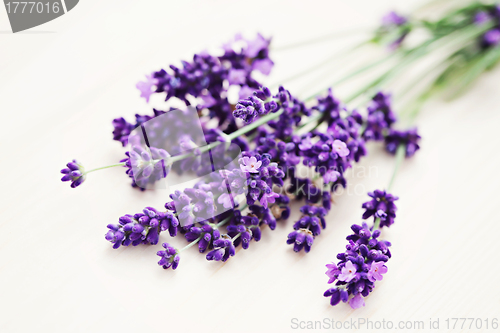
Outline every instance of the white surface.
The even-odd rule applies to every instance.
[[[0,111],[4,127],[0,135],[1,161],[0,332],[258,332],[291,332],[291,318],[306,321],[359,318],[392,321],[423,321],[428,329],[430,319],[439,319],[442,330],[448,317],[500,318],[499,268],[498,261],[500,228],[497,210],[499,195],[498,125],[500,121],[499,69],[484,76],[469,93],[452,103],[429,103],[417,120],[423,138],[421,151],[402,167],[393,192],[400,197],[396,224],[382,235],[393,243],[389,271],[367,300],[367,307],[354,311],[344,304],[333,308],[322,294],[328,288],[325,267],[344,248],[350,225],[359,222],[367,191],[386,186],[393,168],[393,160],[377,145],[370,146],[370,154],[357,168],[376,166],[378,172],[350,177],[349,193],[339,196],[328,218],[328,226],[315,241],[311,254],[296,254],[284,243],[298,212],[272,232],[266,229],[260,243],[252,243],[248,251],[240,251],[225,264],[209,262],[193,248],[183,254],[178,271],[165,271],[156,266],[158,246],[113,249],[105,239],[106,225],[126,213],[136,213],[146,206],[161,207],[166,200],[164,193],[134,191],[121,168],[91,174],[85,184],[74,191],[59,181],[59,171],[71,158],[79,158],[88,168],[115,163],[124,155],[120,145],[111,140],[111,119],[151,111],[134,86],[146,73],[190,57],[194,52],[219,45],[241,30],[250,35],[258,31],[274,36],[279,45],[338,30],[374,26],[384,11],[394,8],[409,12],[418,1],[329,1],[315,2],[145,1],[84,1],[60,19],[22,33],[11,35],[5,11],[0,10]],[[272,57],[278,65],[268,82],[276,82],[325,57],[341,43],[281,53]],[[298,89],[307,82],[300,82],[291,88]],[[182,238],[171,242],[182,247]],[[160,241],[171,241],[166,234]]]

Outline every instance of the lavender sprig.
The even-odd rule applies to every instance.
[[[355,224],[350,227],[354,233],[345,238],[349,241],[345,252],[337,254],[338,263],[326,264],[327,270],[326,274],[329,278],[328,284],[335,282],[335,287],[330,288],[324,293],[324,297],[330,297],[330,303],[333,307],[341,301],[348,304],[354,309],[365,306],[364,298],[370,294],[375,287],[375,282],[383,279],[383,275],[388,271],[386,264],[392,255],[389,249],[391,243],[387,241],[378,239],[384,226],[388,227],[394,223],[397,208],[395,204],[398,197],[381,190],[376,190],[367,194],[373,199],[361,205],[365,210],[362,218],[366,219],[374,215],[374,224],[370,227],[364,222],[360,225]],[[391,188],[400,165],[405,156],[406,147],[404,142],[397,147],[396,164],[388,188]]]

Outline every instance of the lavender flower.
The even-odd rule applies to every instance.
[[[401,46],[402,43],[411,30],[411,25],[406,17],[400,15],[393,11],[391,11],[385,15],[382,19],[382,24],[376,32],[373,42],[380,42],[387,43],[392,50],[396,49]]]
[[[385,147],[388,152],[394,155],[400,145],[405,145],[405,154],[407,158],[412,157],[419,148],[418,142],[421,138],[417,132],[417,128],[416,128],[405,131],[390,130],[388,134],[385,138]]]
[[[486,32],[483,36],[482,43],[483,47],[490,47],[497,46],[500,42],[500,30],[499,28],[495,28]]]
[[[214,260],[217,261],[223,261],[223,262],[227,261],[230,257],[235,255],[235,248],[232,240],[230,236],[224,233],[218,240],[214,241],[213,246],[214,244],[214,249],[206,255],[206,259],[210,261]]]
[[[85,180],[86,178],[85,171],[83,167],[77,160],[73,160],[72,162],[67,163],[67,168],[61,170],[61,173],[65,175],[61,178],[61,181],[65,182],[67,181],[71,181],[71,188],[75,188],[82,184]]]
[[[117,249],[121,246],[127,246],[131,245],[136,246],[140,244],[148,244],[157,245],[160,232],[168,230],[172,237],[176,235],[179,223],[176,217],[170,211],[164,212],[160,212],[151,207],[147,207],[140,213],[132,215],[127,214],[119,218],[119,224],[110,224],[107,226],[109,230],[105,237],[109,241],[114,244],[113,248]]]
[[[392,11],[388,13],[382,18],[382,21],[384,26],[389,26],[393,25],[396,26],[400,26],[405,24],[409,21],[406,18],[400,15],[394,11]]]
[[[208,249],[213,248],[213,242],[220,238],[220,233],[218,229],[212,224],[207,223],[202,225],[199,227],[192,226],[189,230],[185,235],[185,237],[188,242],[192,242],[200,238],[198,244],[199,252],[204,253]]]
[[[272,188],[273,184],[279,186],[283,186],[283,179],[285,175],[276,162],[271,162],[271,156],[268,154],[261,154],[246,151],[242,153],[242,157],[239,161],[241,170],[252,170],[252,172],[246,172],[246,179],[245,184],[248,188],[248,192],[246,196],[247,203],[252,206],[257,201],[259,201],[263,207],[267,208],[269,203],[274,203],[276,198],[280,195],[274,194]]]
[[[163,243],[162,246],[166,249],[164,250],[158,251],[157,254],[161,258],[157,264],[161,266],[165,269],[171,268],[174,270],[178,267],[180,259],[180,253],[176,248],[172,246],[167,243]]]
[[[149,74],[151,75],[146,75],[146,81],[138,82],[136,86],[139,90],[141,93],[140,97],[144,97],[146,100],[146,102],[150,102],[149,101],[150,96],[154,93],[154,86],[158,83],[157,79],[153,78],[153,75]]]
[[[369,201],[362,204],[362,208],[366,209],[362,217],[365,220],[374,215],[374,222],[378,217],[380,220],[380,228],[385,226],[390,227],[394,222],[396,215],[397,208],[394,202],[400,198],[384,191],[380,190],[376,190],[373,192],[369,192],[368,195],[373,199]]]
[[[227,98],[227,92],[230,86],[240,86],[240,94],[246,97],[245,92],[257,90],[261,85],[252,77],[253,71],[259,71],[265,75],[269,74],[274,64],[269,58],[269,49],[270,41],[259,34],[254,40],[246,40],[239,36],[223,46],[224,52],[222,56],[213,56],[205,52],[194,55],[192,61],[182,61],[182,67],[172,66],[167,70],[163,69],[155,72],[148,76],[146,82],[139,83],[137,87],[141,92],[141,96],[149,100],[149,96],[153,93],[152,88],[156,87],[155,93],[166,93],[166,101],[175,96],[189,106],[191,98],[200,98],[206,102],[197,106],[201,109],[207,108],[211,118],[218,118],[219,125],[226,124],[228,129],[234,126],[234,121],[230,104]]]
[[[294,244],[293,250],[296,252],[300,252],[303,248],[306,253],[309,252],[314,241],[313,233],[309,230],[300,228],[300,229],[294,231],[289,234],[286,243],[289,244]]]
[[[233,113],[234,117],[243,119],[244,123],[249,123],[253,121],[256,117],[264,115],[270,112],[276,112],[279,108],[276,100],[272,98],[270,90],[266,87],[261,87],[260,90],[254,92],[252,96],[244,100],[239,101],[235,108]]]
[[[242,158],[242,162],[240,165],[241,171],[246,172],[254,173],[258,173],[260,168],[262,164],[262,161],[257,161],[256,157],[252,156],[250,157],[246,156]]]
[[[477,25],[481,25],[487,22],[491,19],[491,16],[485,11],[478,11],[474,17],[474,23]]]
[[[260,229],[258,226],[258,219],[255,225],[248,226],[244,224],[230,225],[226,228],[229,236],[232,237],[237,237],[232,244],[236,247],[241,243],[243,249],[248,249],[250,241],[254,239],[259,242],[261,235]],[[251,222],[254,219],[250,219]]]
[[[147,115],[143,115],[135,114],[135,124],[129,123],[122,117],[114,119],[112,122],[114,128],[113,133],[113,140],[121,142],[123,147],[124,147],[128,144],[128,140],[130,135],[134,129],[140,126],[146,122],[156,117],[165,113],[164,111],[153,109],[154,113],[153,116]]]
[[[396,121],[396,117],[392,109],[391,100],[391,96],[382,92],[378,92],[373,98],[371,103],[368,108],[368,115],[366,123],[366,127],[362,135],[365,140],[373,140],[378,141],[383,140],[385,131],[390,129],[390,128]]]
[[[374,282],[382,279],[387,270],[386,263],[392,255],[388,248],[391,244],[387,241],[379,240],[380,230],[373,230],[364,223],[361,225],[352,225],[353,234],[347,237],[349,243],[346,247],[346,251],[337,255],[338,263],[333,263],[326,265],[327,269],[326,274],[329,278],[328,284],[336,282],[334,287],[328,289],[324,294],[325,297],[330,297],[330,305],[335,306],[341,301],[345,303],[349,302],[350,306],[355,309],[365,305],[364,300],[375,287]]]
[[[133,146],[129,152],[126,152],[127,157],[119,162],[125,163],[127,170],[126,172],[129,177],[133,179],[132,186],[141,188],[143,190],[147,188],[148,184],[153,184],[160,179],[165,178],[171,169],[171,165],[168,160],[170,156],[170,154],[164,150],[151,147],[147,150],[139,146]]]
[[[115,140],[121,142],[124,147],[126,146],[128,142],[128,138],[133,129],[135,128],[133,124],[128,123],[122,116],[121,118],[117,118],[112,121],[112,124],[114,128],[113,132],[113,140]]]

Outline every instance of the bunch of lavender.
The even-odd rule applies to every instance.
[[[107,240],[113,243],[114,247],[143,244],[156,244],[161,231],[169,230],[170,236],[176,236],[179,229],[189,243],[185,249],[197,244],[201,253],[208,251],[207,260],[224,261],[235,254],[235,248],[241,244],[244,249],[248,248],[251,239],[260,240],[260,229],[264,224],[275,230],[277,220],[289,218],[290,213],[289,196],[282,194],[285,181],[289,181],[290,190],[296,200],[304,199],[307,203],[299,210],[304,214],[294,225],[294,231],[289,234],[287,242],[297,252],[303,250],[309,252],[314,240],[326,226],[325,218],[331,208],[331,193],[339,186],[346,186],[345,171],[367,153],[361,128],[370,128],[370,124],[356,111],[348,112],[343,104],[333,96],[331,89],[325,97],[318,97],[316,105],[309,109],[281,86],[274,97],[268,88],[258,89],[251,97],[238,102],[233,115],[249,123],[240,132],[255,130],[255,148],[251,150],[246,142],[242,142],[245,148],[236,167],[211,174],[193,187],[171,194],[172,201],[165,205],[167,211],[159,212],[148,206],[143,213],[121,216],[118,225],[108,225]],[[155,148],[143,149],[134,145],[123,162],[128,168],[128,173],[139,186],[164,178],[170,169],[201,154],[187,154],[177,160],[164,150]],[[377,93],[368,108],[368,115],[379,113],[391,120],[384,123],[383,133],[387,133],[395,120],[388,98],[382,93]],[[313,112],[319,112],[317,125],[324,122],[327,127],[326,134],[316,129],[306,134],[295,134],[304,116],[309,116]],[[174,249],[169,243],[163,243],[165,250],[157,254],[162,258],[159,263],[163,268],[178,267],[181,250]],[[299,178],[295,168],[301,163],[306,167],[313,168],[323,181],[323,186],[319,187],[310,178]],[[214,130],[205,130],[207,141],[213,141],[210,148],[217,149],[221,133]],[[226,233],[221,233],[219,229],[227,224]],[[264,123],[265,117],[275,117]],[[267,129],[257,126],[268,124]],[[249,213],[243,213],[248,205]]]
[[[147,102],[152,94],[165,94],[166,101],[174,97],[184,102],[186,109],[164,111],[153,109],[153,115],[137,115],[134,124],[118,117],[114,122],[113,138],[130,147],[124,160],[114,166],[125,166],[134,186],[146,190],[172,172],[191,172],[204,179],[193,187],[172,194],[163,211],[147,207],[142,213],[120,217],[118,224],[108,226],[107,240],[113,243],[113,247],[144,244],[157,244],[162,232],[168,230],[171,237],[183,237],[190,243],[180,250],[165,242],[158,254],[160,267],[177,269],[181,252],[194,245],[210,260],[225,261],[234,255],[239,244],[246,250],[252,240],[260,241],[262,227],[276,228],[278,221],[290,217],[290,199],[306,201],[300,209],[302,216],[295,223],[287,241],[297,251],[309,252],[315,239],[326,226],[326,217],[331,208],[331,195],[337,188],[347,186],[345,171],[367,154],[365,143],[370,140],[383,142],[388,153],[410,157],[418,150],[420,137],[415,129],[399,131],[390,95],[378,89],[401,75],[411,63],[452,42],[458,45],[448,57],[442,75],[419,96],[409,116],[414,116],[423,103],[457,72],[452,70],[465,58],[475,74],[494,65],[500,56],[500,50],[494,42],[484,46],[484,36],[498,25],[494,5],[473,4],[450,13],[436,21],[417,21],[392,13],[387,16],[373,41],[391,45],[397,61],[390,69],[342,102],[326,88],[309,98],[301,99],[281,86],[275,94],[253,78],[254,70],[268,75],[274,62],[269,58],[270,40],[259,35],[253,40],[245,40],[240,37],[223,46],[223,56],[213,56],[205,52],[195,55],[192,61],[147,75],[147,80],[136,85]],[[362,281],[357,288],[344,286],[348,297],[366,296],[379,276],[368,272],[373,269],[383,270],[378,256],[369,258],[372,250],[381,251],[386,242],[377,240],[380,228],[394,223],[395,207],[386,192],[376,191],[371,194],[373,200],[365,204],[364,218],[375,217],[375,225],[370,228],[364,225],[354,230],[344,262],[337,265],[338,270],[357,268],[350,280]],[[64,181],[72,181],[72,187],[80,186],[88,173],[102,168],[85,171],[80,163],[72,162],[62,172]],[[426,29],[430,39],[410,48],[402,41],[416,29]],[[364,113],[351,109],[346,105],[364,95],[373,96]],[[349,73],[343,82],[369,70],[390,57],[384,55],[383,59]],[[240,101],[233,105],[228,98],[228,90],[238,86]],[[195,127],[201,125],[201,137],[184,133],[183,128]],[[195,108],[196,118],[172,116],[179,112],[188,115],[190,108]],[[315,176],[301,176],[298,167],[314,171]],[[477,20],[480,12],[486,12],[489,20]],[[236,163],[232,163],[237,150],[242,150]],[[340,285],[348,284],[346,276],[342,275]],[[472,81],[466,71],[465,80],[455,80],[459,82]],[[346,293],[338,291],[339,298],[346,300]],[[468,59],[480,59],[473,67]],[[163,128],[165,122],[174,125]]]

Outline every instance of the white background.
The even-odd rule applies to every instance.
[[[183,253],[178,271],[163,271],[156,263],[160,245],[113,249],[104,238],[107,223],[116,223],[118,216],[138,212],[146,206],[161,208],[167,197],[162,191],[141,193],[132,189],[122,167],[93,173],[81,187],[71,190],[68,183],[61,183],[59,171],[70,159],[77,158],[88,168],[115,163],[125,155],[119,143],[111,140],[111,119],[122,116],[132,121],[134,113],[151,113],[151,106],[141,99],[134,85],[147,73],[191,57],[196,52],[222,44],[236,33],[273,35],[276,47],[337,31],[374,27],[386,10],[396,9],[408,14],[420,1],[246,1],[83,1],[61,18],[22,33],[11,34],[6,13],[0,8],[0,109],[3,128],[0,134],[1,163],[0,272],[0,332],[291,332],[291,318],[306,321],[359,318],[392,321],[425,321],[440,319],[440,329],[446,329],[446,317],[500,318],[499,267],[498,261],[500,229],[498,214],[499,187],[498,126],[500,119],[499,69],[483,76],[466,95],[450,103],[438,102],[428,103],[416,121],[423,138],[418,154],[403,164],[392,192],[400,197],[396,223],[382,235],[393,244],[389,270],[366,301],[366,307],[354,311],[345,303],[333,308],[322,294],[328,287],[325,267],[344,248],[351,224],[360,222],[362,203],[368,199],[365,192],[386,186],[395,161],[378,144],[370,145],[370,154],[356,168],[376,167],[376,172],[359,176],[350,173],[350,192],[337,196],[325,230],[316,238],[312,251],[307,255],[295,253],[284,243],[297,215],[298,204],[291,219],[272,232],[266,228],[260,243],[254,243],[226,263],[209,262],[193,248]],[[271,54],[277,65],[267,83],[274,83],[326,58],[334,50],[339,50],[352,40],[345,40]],[[312,77],[289,86],[300,96],[323,87]],[[335,74],[335,66],[320,73],[323,79]],[[172,240],[173,245],[184,246],[182,238]],[[166,234],[160,241],[171,241]]]

